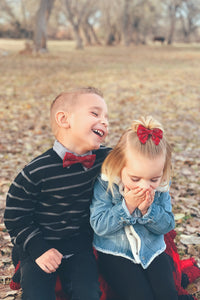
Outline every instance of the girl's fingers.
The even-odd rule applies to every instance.
[[[149,206],[153,203],[154,199],[155,192],[153,191],[149,192],[148,190],[146,193],[146,200],[149,205]]]
[[[124,186],[124,194],[126,194],[130,191],[127,186]]]
[[[137,196],[141,197],[139,196],[144,196],[145,199],[147,191],[145,189],[139,188],[135,191],[137,195]]]
[[[146,191],[145,189],[139,187],[136,187],[130,191],[134,191],[132,192],[138,196],[140,196],[145,195]]]
[[[152,190],[149,195],[151,202],[153,202],[155,194],[155,192],[156,191]]]
[[[145,189],[144,191],[143,189],[139,187],[135,187],[131,189],[129,189],[126,185],[124,188],[124,194],[130,193],[131,194],[135,195],[139,197],[143,195],[145,193]]]

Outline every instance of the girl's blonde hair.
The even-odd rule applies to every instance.
[[[171,170],[171,148],[168,142],[167,142],[163,128],[161,124],[151,116],[141,117],[139,118],[141,119],[132,121],[132,126],[123,133],[117,144],[109,154],[105,160],[102,166],[102,172],[108,179],[108,187],[113,193],[113,185],[117,177],[121,177],[121,172],[124,167],[126,163],[126,153],[127,147],[136,151],[141,154],[150,159],[154,159],[160,155],[165,155],[165,162],[161,184],[168,185],[170,180]],[[137,134],[137,130],[139,125],[141,125],[146,128],[152,130],[156,128],[161,129],[163,133],[163,136],[160,140],[159,144],[157,146],[150,135],[145,144],[141,143]]]

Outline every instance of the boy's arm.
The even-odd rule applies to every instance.
[[[169,192],[161,192],[160,194],[154,201],[148,210],[147,214],[145,214],[142,218],[138,219],[138,223],[145,225],[146,228],[150,231],[156,234],[165,234],[171,230],[174,229],[175,225],[174,215],[173,215],[172,211],[171,198]]]
[[[39,191],[39,186],[33,182],[29,173],[24,169],[16,178],[12,184],[8,192],[6,202],[6,207],[4,215],[4,221],[12,240],[13,244],[23,245],[23,250],[27,250],[33,259],[34,260],[40,256],[51,248],[48,244],[43,238],[39,227],[35,224],[34,219],[35,206],[37,202],[37,198]]]

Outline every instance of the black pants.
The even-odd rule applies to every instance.
[[[23,293],[21,298],[24,300],[55,300],[55,286],[57,275],[59,273],[62,285],[62,286],[69,296],[71,300],[99,300],[101,295],[98,279],[98,273],[96,261],[92,251],[90,252],[82,253],[74,255],[67,259],[63,259],[61,264],[56,272],[50,274],[46,273],[34,262],[29,258],[21,261],[21,284]]]
[[[117,256],[102,253],[98,252],[99,260],[99,267],[102,274],[115,293],[120,296],[120,300],[177,300],[178,298],[177,292],[176,290],[172,272],[172,267],[170,263],[169,258],[166,253],[163,253],[153,260],[153,261],[147,269],[143,269],[140,264],[136,264],[127,259]]]

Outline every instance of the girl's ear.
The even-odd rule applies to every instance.
[[[68,128],[70,127],[69,120],[69,116],[67,112],[62,111],[58,111],[55,116],[55,118],[56,122],[59,127]]]

